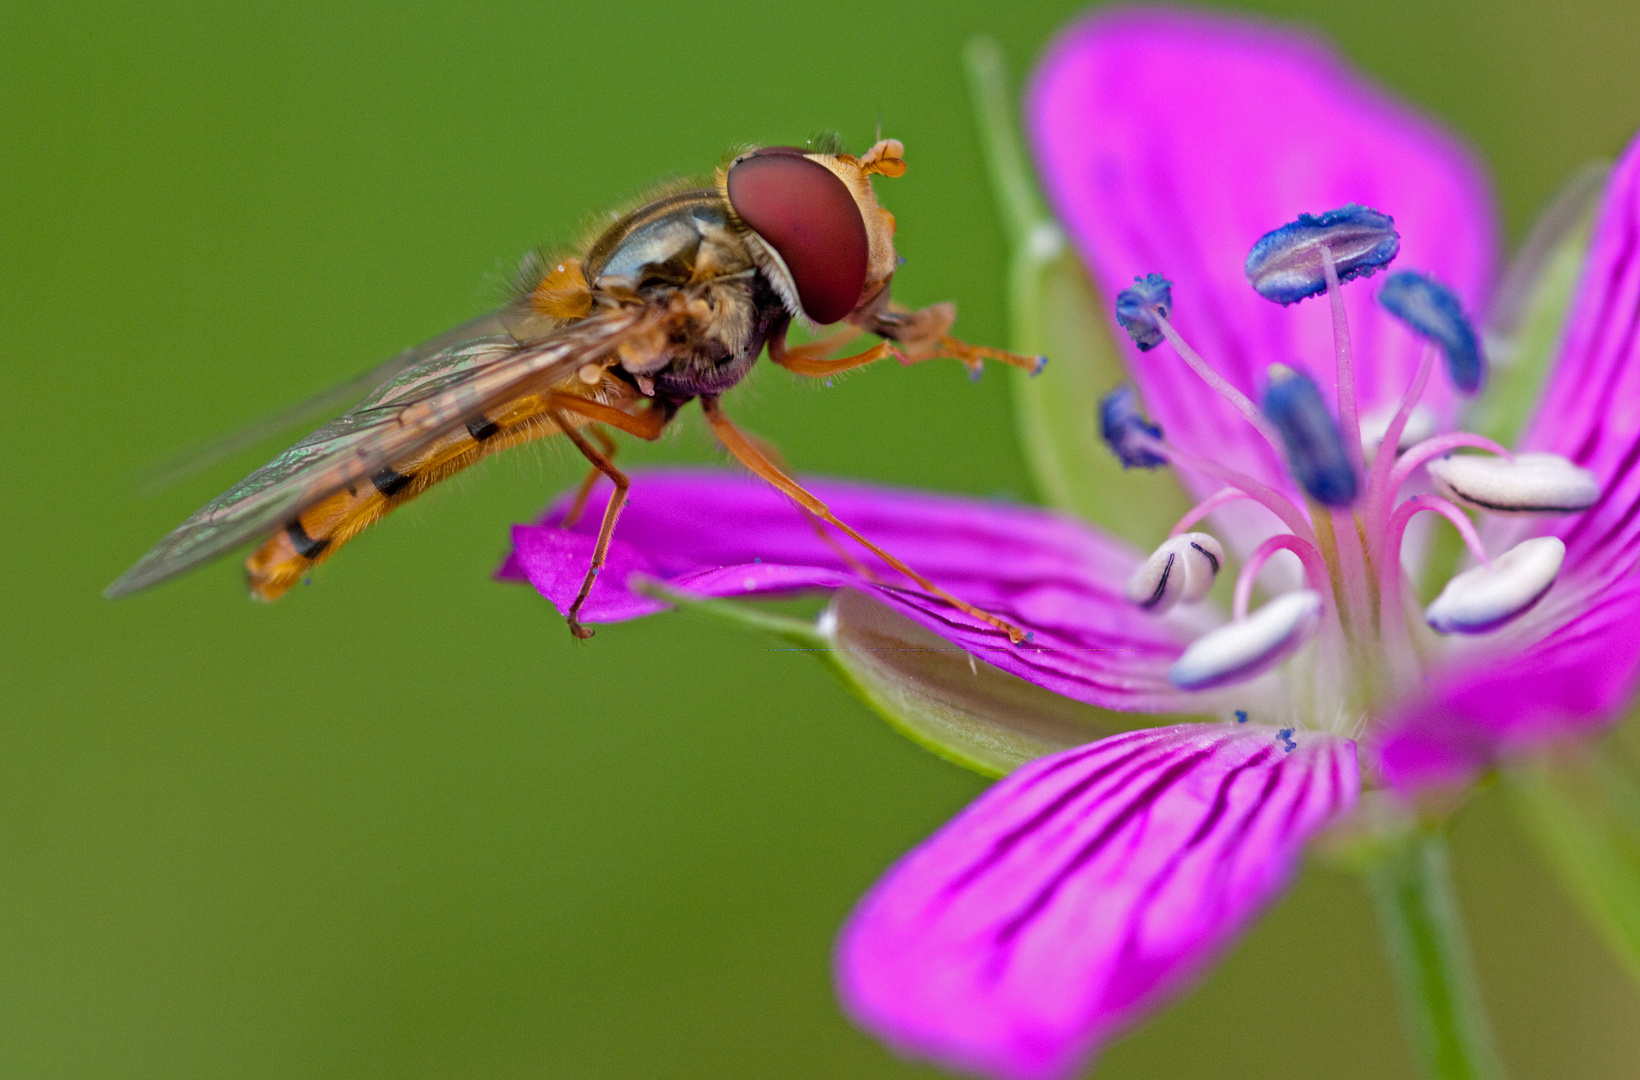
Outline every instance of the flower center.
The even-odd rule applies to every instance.
[[[1508,514],[1565,514],[1587,509],[1600,494],[1593,475],[1552,454],[1521,454],[1467,432],[1434,433],[1433,414],[1419,405],[1439,352],[1451,383],[1466,396],[1480,390],[1487,372],[1478,337],[1451,289],[1413,270],[1389,274],[1377,296],[1379,304],[1427,343],[1395,412],[1361,419],[1355,388],[1354,361],[1341,286],[1385,267],[1398,253],[1399,238],[1388,215],[1355,205],[1319,215],[1305,215],[1259,239],[1246,261],[1246,278],[1259,295],[1285,305],[1326,293],[1332,310],[1337,397],[1336,416],[1309,375],[1280,364],[1270,366],[1258,405],[1203,360],[1171,324],[1171,283],[1156,273],[1137,280],[1117,297],[1117,318],[1142,351],[1165,344],[1281,454],[1302,497],[1297,499],[1219,461],[1183,450],[1145,419],[1133,389],[1119,386],[1102,404],[1101,426],[1105,439],[1127,468],[1173,465],[1213,478],[1223,487],[1188,512],[1129,582],[1128,599],[1153,614],[1206,597],[1226,559],[1218,541],[1192,528],[1231,502],[1250,500],[1267,508],[1284,526],[1245,558],[1234,585],[1231,620],[1191,642],[1168,676],[1181,690],[1204,691],[1233,686],[1252,692],[1252,681],[1277,668],[1285,691],[1265,700],[1262,719],[1345,730],[1369,718],[1374,701],[1417,683],[1446,635],[1490,634],[1528,612],[1552,587],[1566,552],[1558,538],[1538,536],[1492,556],[1465,509]],[[1402,556],[1410,520],[1428,510],[1454,527],[1476,565],[1453,577],[1419,619],[1410,618]],[[1253,592],[1265,565],[1283,551],[1295,555],[1303,573],[1303,582],[1250,611]],[[1425,479],[1424,489],[1402,498],[1402,490]]]

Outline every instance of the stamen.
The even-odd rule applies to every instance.
[[[1330,248],[1322,246],[1320,251],[1329,298],[1334,334],[1339,420],[1345,451],[1354,470],[1358,473],[1363,469],[1360,426],[1353,370],[1353,355],[1346,311],[1343,302],[1337,264]]]
[[[1396,412],[1387,427],[1383,438],[1384,442],[1394,441],[1398,454],[1375,456],[1369,478],[1366,510],[1369,532],[1375,533],[1399,486],[1386,490],[1390,475],[1399,455],[1403,436],[1425,388],[1432,369],[1434,354],[1433,347],[1426,347],[1423,351],[1412,381],[1404,395]]]
[[[1232,609],[1233,619],[1240,620],[1246,618],[1255,581],[1258,574],[1273,556],[1283,550],[1291,551],[1301,559],[1312,588],[1319,593],[1331,586],[1326,564],[1317,548],[1290,534],[1279,534],[1264,541],[1245,562],[1238,576],[1234,589]]]
[[[1160,427],[1145,420],[1140,410],[1137,394],[1128,384],[1118,385],[1101,403],[1100,415],[1102,436],[1125,469],[1135,467],[1153,469],[1168,464],[1168,458],[1141,443],[1141,440],[1159,440],[1163,434]]]
[[[1312,380],[1283,365],[1272,365],[1269,370],[1270,382],[1264,394],[1264,410],[1280,434],[1292,473],[1310,497],[1326,506],[1341,507],[1352,504],[1358,492],[1357,476],[1338,428]]]
[[[1188,690],[1202,690],[1247,680],[1277,665],[1307,640],[1319,624],[1323,608],[1321,595],[1309,590],[1299,590],[1279,596],[1248,617],[1214,629],[1192,643],[1170,669],[1168,679],[1174,686]]]
[[[1206,382],[1239,412],[1273,447],[1280,448],[1280,436],[1250,399],[1206,363],[1184,340],[1164,316],[1157,316],[1156,323],[1160,331],[1182,359]]]
[[[1434,412],[1426,406],[1418,405],[1413,408],[1403,421],[1403,429],[1391,455],[1393,457],[1435,434],[1436,417]],[[1368,461],[1376,464],[1377,454],[1387,441],[1389,425],[1393,422],[1395,414],[1379,411],[1362,418],[1361,425],[1363,453]],[[1372,485],[1369,478],[1369,492]]]
[[[1252,499],[1246,492],[1234,487],[1225,487],[1188,511],[1173,527],[1169,533],[1169,537],[1176,537],[1188,531],[1194,525],[1208,517],[1211,513],[1220,507],[1231,502]]]
[[[1152,273],[1142,277],[1135,277],[1135,284],[1121,291],[1116,298],[1116,315],[1119,323],[1141,351],[1149,351],[1161,343],[1163,335],[1157,321],[1158,317],[1165,317],[1171,308],[1171,282],[1159,274]]]
[[[1412,517],[1423,510],[1439,513],[1452,524],[1472,556],[1483,566],[1490,566],[1492,562],[1474,525],[1458,506],[1438,496],[1411,496],[1399,506],[1388,522],[1384,537],[1383,560],[1385,566],[1398,565],[1399,553],[1405,530]]]
[[[1524,541],[1499,557],[1489,566],[1476,567],[1454,576],[1425,611],[1426,622],[1439,633],[1480,634],[1499,628],[1532,608],[1550,589],[1564,560],[1566,545],[1557,537],[1540,537]]]
[[[1171,463],[1191,469],[1238,488],[1249,497],[1272,511],[1291,531],[1313,545],[1317,539],[1308,517],[1283,495],[1252,477],[1186,451],[1170,443],[1140,433],[1130,436],[1134,445],[1164,458]]]
[[[1599,499],[1600,487],[1594,474],[1557,455],[1544,453],[1518,454],[1513,461],[1474,455],[1460,455],[1429,462],[1428,471],[1441,490],[1472,506],[1503,513],[1571,513],[1587,509]]]
[[[1181,602],[1197,602],[1208,594],[1224,561],[1224,553],[1218,541],[1209,534],[1197,532],[1170,538],[1162,544],[1130,578],[1125,591],[1127,600],[1154,614],[1162,614]]]
[[[1390,216],[1353,204],[1319,215],[1301,214],[1297,220],[1265,234],[1254,245],[1244,266],[1248,281],[1262,297],[1286,305],[1319,294],[1328,287],[1323,250],[1333,258],[1340,283],[1371,274],[1392,260],[1398,252],[1399,239]]]
[[[1425,463],[1449,453],[1453,450],[1466,447],[1484,450],[1507,461],[1514,461],[1516,456],[1507,448],[1485,437],[1465,432],[1455,432],[1426,440],[1404,453],[1395,463],[1389,475],[1382,497],[1387,500],[1392,499],[1413,472]]]
[[[1463,312],[1460,300],[1447,286],[1414,271],[1404,270],[1390,274],[1377,297],[1379,304],[1410,327],[1415,332],[1439,346],[1444,354],[1449,377],[1460,391],[1472,395],[1479,390],[1484,379],[1486,363],[1477,334]]]

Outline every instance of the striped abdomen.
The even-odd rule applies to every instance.
[[[271,602],[302,580],[312,567],[329,558],[338,548],[393,509],[494,452],[560,431],[548,414],[545,395],[531,395],[496,410],[494,418],[480,416],[418,454],[355,483],[303,511],[247,558],[246,569],[253,597]],[[567,416],[573,426],[582,418]]]

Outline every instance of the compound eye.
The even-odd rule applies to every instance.
[[[862,214],[851,192],[838,176],[793,148],[768,148],[735,160],[728,172],[728,198],[736,214],[779,254],[791,274],[803,311],[818,324],[835,323],[850,313],[858,303],[868,273],[869,243]]]

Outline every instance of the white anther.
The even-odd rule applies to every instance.
[[[1480,634],[1499,628],[1533,607],[1552,586],[1564,559],[1566,545],[1556,537],[1540,537],[1524,541],[1493,561],[1490,566],[1477,566],[1453,577],[1426,610],[1425,619],[1439,633]]]
[[[1180,602],[1194,602],[1203,599],[1211,589],[1224,560],[1223,548],[1214,537],[1206,533],[1192,532],[1169,538],[1130,578],[1125,591],[1128,600],[1153,613],[1164,613]]]
[[[1427,468],[1442,492],[1477,508],[1508,513],[1570,513],[1586,509],[1599,499],[1600,487],[1594,475],[1558,455],[1543,453],[1518,454],[1512,462],[1504,458],[1475,455],[1460,455],[1429,462]]]
[[[1245,618],[1210,631],[1191,644],[1169,670],[1169,682],[1184,690],[1201,690],[1243,681],[1276,666],[1309,638],[1320,621],[1323,605],[1320,594],[1310,590],[1299,590],[1279,596]]]
[[[1426,406],[1419,405],[1414,407],[1409,414],[1397,446],[1397,453],[1404,451],[1435,434],[1436,418],[1434,412]],[[1393,407],[1364,416],[1360,421],[1363,449],[1366,460],[1371,463],[1399,407]]]

